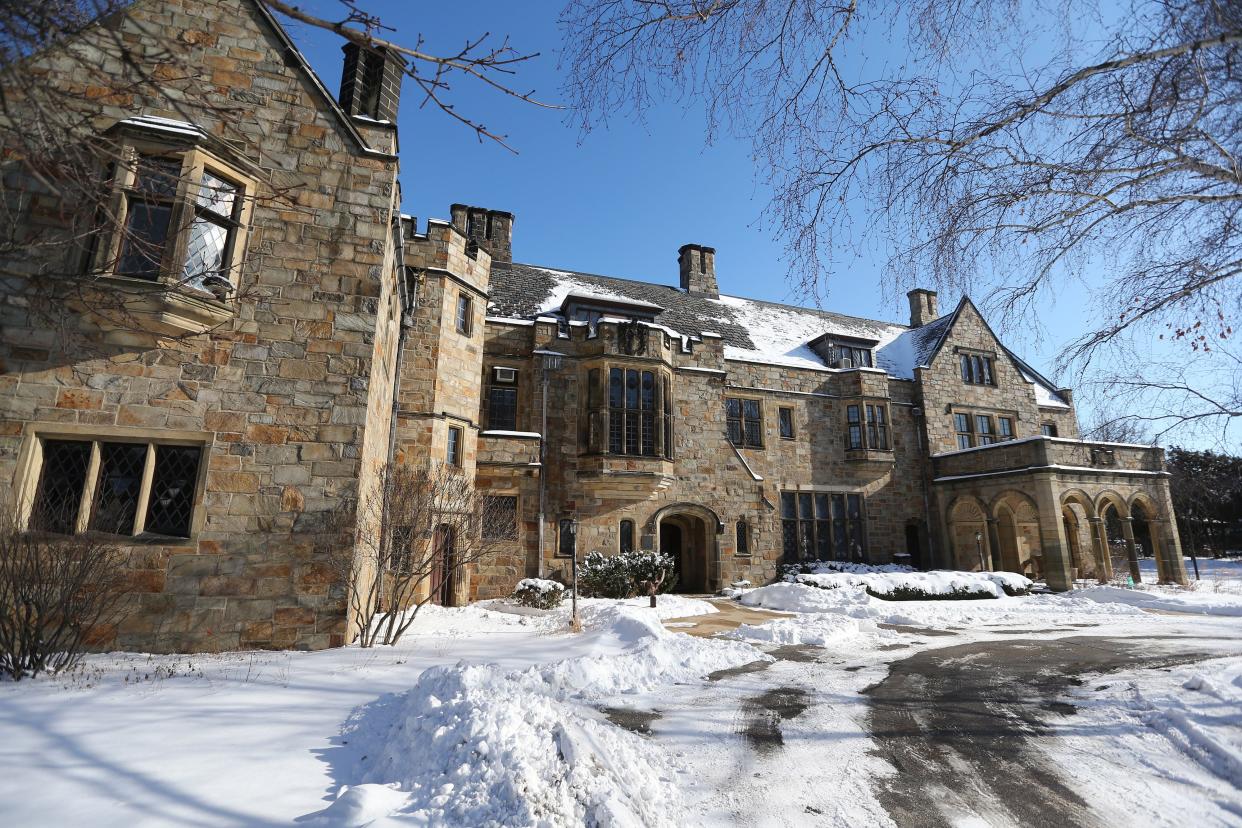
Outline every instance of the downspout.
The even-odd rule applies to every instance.
[[[542,579],[544,575],[545,539],[546,531],[546,500],[547,496],[546,469],[547,417],[548,372],[546,365],[542,370],[541,411],[541,424],[539,446],[539,499],[537,577]]]

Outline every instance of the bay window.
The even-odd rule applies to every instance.
[[[589,451],[630,456],[672,458],[672,405],[667,376],[661,371],[636,367],[611,367],[606,369],[592,368],[587,373],[586,403],[588,411],[588,427],[585,435]]]

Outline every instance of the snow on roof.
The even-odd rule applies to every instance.
[[[136,115],[121,121],[117,124],[126,126],[195,138],[202,138],[207,134],[203,129],[191,123],[158,116],[144,115]]]
[[[808,344],[821,336],[875,340],[874,359],[876,367],[899,379],[914,379],[914,368],[928,364],[952,324],[955,314],[948,314],[918,328],[813,309],[726,295],[715,299],[694,295],[668,285],[518,263],[494,262],[489,297],[488,318],[523,320],[542,318],[552,322],[570,297],[598,303],[648,307],[655,311],[655,324],[673,335],[692,338],[719,337],[727,360],[833,372]],[[1049,382],[1015,356],[1029,382],[1034,383],[1040,406],[1068,407]]]
[[[827,366],[809,345],[811,341],[825,335],[878,341],[875,352],[877,365],[895,376],[912,378],[912,366],[907,365],[903,348],[899,347],[890,352],[886,348],[907,329],[903,326],[871,320],[833,315],[827,319],[824,312],[724,295],[716,301],[730,310],[734,322],[746,330],[751,341],[750,348],[727,344],[723,348],[727,359],[783,365],[794,367],[824,370]]]

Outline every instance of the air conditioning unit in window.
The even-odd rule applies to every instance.
[[[853,360],[848,358],[844,358],[837,360],[834,367],[841,369],[849,369],[853,368]]]
[[[511,384],[516,383],[517,377],[517,369],[505,367],[493,367],[493,373],[495,382],[505,384]]]

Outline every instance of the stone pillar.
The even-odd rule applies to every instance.
[[[1141,573],[1138,560],[1136,545],[1133,533],[1132,522],[1132,518],[1128,517],[1121,517],[1123,534],[1126,544],[1130,574],[1135,584],[1141,583]]]
[[[1151,519],[1149,523],[1149,530],[1156,547],[1157,557],[1161,564],[1161,583],[1173,583],[1183,585],[1188,584],[1188,576],[1175,522],[1164,519]]]
[[[1001,548],[998,529],[998,520],[992,516],[987,519],[987,538],[990,549],[990,559],[992,571],[1000,571],[1003,567],[1001,557]]]
[[[1055,591],[1067,591],[1073,589],[1073,563],[1064,529],[1060,504],[1054,487],[1055,480],[1047,477],[1040,477],[1035,479],[1032,493],[1038,512],[1040,531],[1040,542],[1043,558],[1044,578],[1049,588]]]
[[[1109,582],[1112,576],[1111,560],[1105,535],[1104,521],[1098,517],[1088,517],[1089,531],[1093,553],[1096,559],[1097,569],[1097,581],[1102,584]]]

